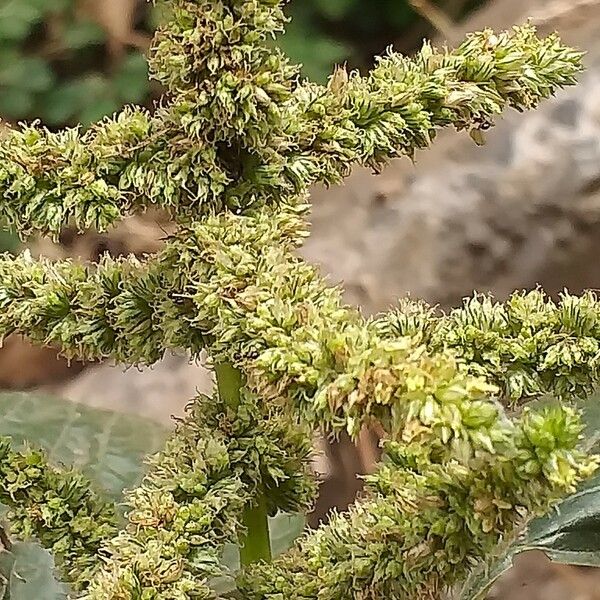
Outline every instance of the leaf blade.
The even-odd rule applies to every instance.
[[[167,428],[144,418],[91,408],[83,405],[52,397],[27,394],[8,393],[0,395],[0,435],[9,435],[17,446],[27,443],[45,449],[51,462],[71,465],[82,470],[114,499],[121,499],[123,489],[133,488],[144,474],[144,457],[157,451],[162,447],[169,433]]]

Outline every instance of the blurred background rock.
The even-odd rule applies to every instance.
[[[508,115],[487,137],[487,145],[478,149],[467,136],[444,131],[430,151],[417,155],[416,166],[405,160],[392,164],[379,178],[359,169],[341,188],[314,190],[313,233],[303,252],[308,259],[320,264],[334,282],[344,281],[348,301],[361,306],[367,314],[384,310],[406,293],[449,309],[475,290],[492,292],[501,299],[514,289],[542,286],[554,295],[566,287],[574,291],[600,287],[600,46],[600,0],[297,0],[288,7],[294,21],[280,43],[294,59],[303,63],[305,75],[324,82],[335,63],[347,62],[351,68],[365,68],[390,45],[408,54],[416,50],[424,36],[455,43],[468,31],[485,27],[504,28],[532,17],[544,34],[557,29],[568,42],[587,50],[587,71],[578,87],[565,91],[533,113]],[[0,116],[6,123],[38,119],[51,128],[90,123],[130,102],[151,106],[161,90],[148,82],[145,56],[158,15],[144,0],[0,0]],[[124,370],[110,365],[67,364],[51,349],[32,348],[22,338],[9,338],[0,352],[0,387],[7,389],[42,389],[74,401],[115,410],[135,412],[165,423],[198,391],[209,391],[213,381],[201,364],[190,364],[186,356],[170,356],[150,370]],[[90,261],[104,253],[140,255],[154,252],[171,227],[161,214],[152,212],[123,222],[106,235],[65,230],[58,245],[44,240],[27,241],[33,253]],[[553,566],[540,555],[522,557],[514,570],[493,590],[492,597],[505,600],[600,600],[600,578],[595,571]],[[377,436],[367,431],[357,449],[347,441],[324,443],[318,469],[326,475],[313,523],[325,517],[332,505],[344,509],[359,489],[356,473],[366,472],[377,458]],[[2,250],[17,251],[21,245],[11,232],[3,232],[0,238]]]

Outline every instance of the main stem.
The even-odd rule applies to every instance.
[[[260,493],[253,503],[245,508],[241,520],[246,532],[240,536],[240,563],[244,566],[260,561],[270,562],[272,558],[266,499],[264,494]],[[217,385],[220,398],[232,409],[237,410],[241,402],[241,392],[244,382],[242,372],[229,363],[220,363],[215,366]]]

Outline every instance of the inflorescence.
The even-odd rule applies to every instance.
[[[63,577],[88,600],[178,600],[215,597],[210,582],[225,573],[219,563],[224,545],[244,538],[244,511],[263,501],[268,512],[307,510],[315,495],[309,467],[313,429],[356,434],[374,422],[385,431],[384,460],[353,509],[304,537],[280,559],[254,564],[239,573],[236,593],[249,600],[311,600],[437,598],[534,516],[544,512],[596,469],[597,459],[580,452],[581,422],[569,401],[589,394],[599,381],[600,304],[593,294],[551,301],[540,291],[517,293],[503,304],[478,295],[446,316],[419,302],[401,301],[397,310],[370,320],[342,302],[341,293],[295,253],[308,234],[306,196],[312,183],[338,184],[356,163],[379,170],[391,159],[428,147],[440,127],[485,130],[505,108],[530,109],[576,79],[582,55],[562,45],[556,35],[540,40],[530,24],[497,35],[488,30],[471,35],[455,50],[437,50],[426,43],[413,59],[389,51],[366,76],[338,69],[325,87],[305,81],[272,40],[286,22],[281,0],[171,0],[150,54],[150,73],[167,91],[154,112],[132,107],[85,130],[75,129],[54,133],[34,123],[11,131],[0,143],[0,215],[24,236],[38,233],[57,236],[64,227],[107,229],[121,218],[154,205],[169,211],[179,228],[158,254],[145,260],[104,258],[93,266],[33,259],[28,255],[0,257],[0,337],[19,332],[37,343],[56,346],[68,357],[115,360],[125,364],[153,364],[169,350],[208,351],[213,362],[239,374],[243,386],[238,398],[197,398],[139,487],[126,493],[127,523],[118,532],[114,508],[100,500],[82,478],[50,468],[38,452],[14,453],[4,441],[0,447],[0,474],[14,534],[36,538],[57,554]],[[514,413],[510,410],[546,393],[559,397],[564,405]]]

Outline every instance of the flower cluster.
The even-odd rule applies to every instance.
[[[169,211],[179,226],[160,252],[146,260],[104,258],[95,265],[0,256],[0,337],[17,332],[75,358],[115,360],[125,364],[153,364],[168,350],[207,351],[216,366],[218,390],[214,398],[196,400],[139,487],[126,493],[127,523],[117,534],[99,518],[91,555],[86,530],[74,541],[61,520],[44,519],[25,527],[18,508],[35,513],[49,498],[14,497],[12,518],[20,534],[36,537],[62,557],[64,575],[90,600],[154,600],[212,598],[211,580],[224,572],[219,563],[224,543],[251,544],[253,514],[307,509],[315,493],[308,466],[313,428],[358,434],[363,426],[375,422],[385,431],[386,458],[351,511],[306,536],[284,558],[243,569],[235,592],[250,600],[410,598],[436,598],[533,516],[544,512],[596,468],[597,460],[578,451],[581,428],[577,412],[567,406],[510,416],[501,400],[516,402],[548,391],[565,400],[588,393],[598,381],[600,306],[593,294],[552,302],[539,293],[517,294],[502,305],[477,297],[445,316],[422,304],[402,301],[398,310],[370,321],[342,302],[341,293],[295,253],[308,233],[306,196],[311,183],[338,183],[356,163],[379,169],[389,160],[427,147],[439,127],[486,129],[505,108],[530,109],[561,86],[570,85],[581,67],[580,54],[562,45],[556,36],[539,39],[529,24],[497,35],[488,30],[470,36],[454,51],[425,46],[412,60],[390,51],[366,76],[338,69],[325,87],[304,81],[271,39],[285,24],[281,0],[170,0],[150,56],[151,73],[166,89],[165,98],[152,114],[133,107],[88,129],[52,133],[37,125],[20,127],[0,141],[0,214],[25,236],[34,233],[57,235],[64,226],[104,229],[128,214],[155,204]],[[0,456],[2,470],[19,458],[6,448]],[[69,502],[69,489],[55,486],[58,502]],[[53,478],[54,469],[43,465],[33,475]]]
[[[492,405],[475,407],[454,397],[443,407],[455,413],[455,431],[444,441],[441,435],[437,444],[423,445],[419,438],[419,418],[414,418],[404,441],[386,443],[387,460],[376,474],[368,479],[367,498],[353,507],[348,514],[334,515],[329,524],[304,537],[290,553],[271,564],[260,564],[243,572],[237,581],[243,597],[252,600],[339,600],[356,597],[367,600],[416,598],[439,599],[450,586],[462,580],[476,561],[493,555],[501,541],[506,542],[507,533],[518,531],[526,515],[545,513],[553,500],[573,491],[578,478],[587,476],[595,466],[586,462],[580,452],[571,451],[580,430],[571,410],[558,408],[550,409],[539,414],[527,413],[515,423],[499,417],[499,410]],[[483,428],[489,436],[489,440],[478,439]]]
[[[437,315],[432,308],[421,302],[402,301],[398,309],[383,316],[376,322],[376,329],[388,339],[416,335],[432,352],[449,347],[468,364],[470,371],[483,376],[501,387],[504,396],[510,403],[544,394],[549,394],[565,399],[588,396],[600,381],[600,302],[591,290],[578,297],[563,292],[558,303],[550,299],[540,290],[529,292],[516,292],[505,303],[496,303],[488,296],[477,295],[465,301],[463,307],[452,311],[447,315]]]
[[[76,589],[86,581],[97,565],[97,554],[103,542],[118,533],[119,520],[114,504],[101,498],[90,481],[77,473],[56,468],[50,465],[43,453],[28,448],[19,452],[12,449],[9,438],[0,438],[0,503],[9,509],[6,516],[10,523],[10,535],[39,540],[41,544],[53,553],[67,580],[74,583]]]
[[[303,206],[287,210],[244,217],[225,212],[181,230],[154,259],[145,265],[132,259],[105,259],[93,269],[69,262],[37,262],[26,256],[0,259],[0,333],[4,335],[17,331],[41,343],[59,345],[68,356],[95,359],[111,357],[126,363],[155,363],[168,349],[185,348],[195,354],[206,348],[216,360],[233,362],[244,370],[256,394],[275,403],[286,397],[310,422],[356,433],[371,419],[381,422],[392,435],[402,426],[404,400],[417,393],[438,397],[446,389],[463,389],[484,396],[496,393],[495,385],[513,402],[549,393],[569,398],[590,392],[599,381],[600,303],[591,292],[579,298],[565,295],[558,305],[540,292],[517,293],[506,302],[494,304],[489,298],[474,297],[461,308],[441,317],[424,303],[403,301],[398,309],[369,322],[342,301],[340,289],[328,287],[318,271],[293,254],[306,234]]]
[[[235,410],[219,397],[200,397],[190,404],[186,418],[179,422],[177,430],[168,441],[164,450],[149,461],[150,470],[140,486],[126,495],[127,527],[103,545],[100,551],[105,560],[84,595],[87,600],[165,598],[211,598],[210,580],[224,574],[220,561],[224,543],[237,543],[244,528],[241,518],[244,507],[255,502],[259,493],[264,495],[269,515],[280,510],[294,512],[309,509],[316,491],[307,465],[312,451],[310,431],[295,419],[263,404],[250,394],[244,394]]]
[[[77,128],[55,133],[35,125],[16,130],[0,142],[0,215],[24,234],[39,232],[56,236],[64,225],[102,230],[132,211],[156,204],[169,210],[177,220],[197,220],[203,215],[229,209],[237,212],[285,203],[302,196],[314,182],[338,183],[356,162],[378,169],[391,159],[428,146],[440,126],[473,129],[488,127],[505,108],[528,109],[550,95],[556,88],[573,83],[582,55],[562,45],[555,35],[540,41],[530,25],[495,36],[490,30],[471,35],[456,51],[436,51],[428,44],[412,59],[390,52],[368,76],[338,71],[327,87],[301,81],[296,70],[267,39],[284,22],[279,1],[253,0],[226,2],[179,0],[170,2],[171,20],[158,32],[150,63],[153,76],[167,86],[169,93],[154,114],[131,107],[81,133]]]

